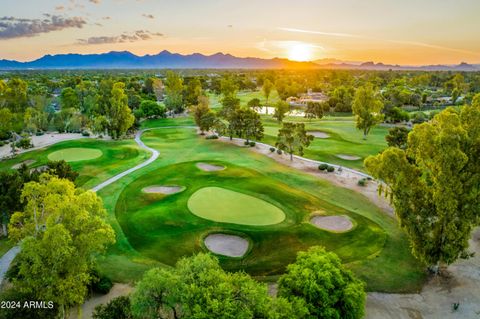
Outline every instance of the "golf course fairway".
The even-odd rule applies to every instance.
[[[285,215],[281,209],[261,199],[248,195],[218,187],[205,187],[194,193],[188,200],[188,207],[191,212],[199,217],[218,222],[238,224],[242,225],[261,226],[271,225],[280,223],[285,219]]]
[[[82,161],[95,159],[100,157],[103,155],[102,151],[98,149],[88,148],[68,148],[53,152],[48,155],[48,159],[54,161],[65,160],[63,161],[69,162]]]

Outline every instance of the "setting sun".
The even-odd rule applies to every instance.
[[[313,49],[312,45],[306,43],[300,42],[295,42],[290,46],[288,54],[288,58],[291,60],[298,61],[308,61],[312,60],[313,54]]]

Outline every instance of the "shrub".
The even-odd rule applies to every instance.
[[[256,142],[252,141],[249,143],[250,147],[254,147],[256,144]]]
[[[34,134],[37,136],[43,136],[45,133],[42,131],[38,131]]]
[[[1,141],[0,142],[0,147],[5,145],[6,143],[7,142]]]
[[[109,319],[113,318],[118,319],[127,319],[132,318],[130,297],[126,296],[121,296],[113,299],[106,304],[101,304],[95,307],[94,314],[91,316],[95,319]]]
[[[335,170],[336,169],[332,166],[328,166],[326,170],[328,171],[326,172],[334,172]]]
[[[277,150],[277,154],[281,155],[282,154],[282,150],[278,149]]]
[[[270,152],[273,152],[271,153],[275,152],[276,149],[274,147],[271,147],[269,148]]]
[[[358,183],[359,186],[366,186],[367,182],[367,179],[365,178],[363,178],[359,180]]]
[[[249,146],[250,143],[248,141],[244,141],[244,145],[247,146]]]
[[[107,277],[101,274],[96,270],[93,270],[91,274],[92,278],[91,286],[90,287],[92,291],[102,294],[106,294],[109,292],[113,285],[112,281]]]
[[[20,141],[16,143],[16,146],[20,148],[25,149],[33,148],[33,144],[31,143],[31,139],[28,137],[26,137],[20,140]]]
[[[328,168],[328,165],[324,163],[323,163],[319,165],[318,168],[319,170],[324,171]]]
[[[83,132],[82,130],[82,134],[81,132],[82,136],[89,137],[90,135],[90,133],[88,131],[84,130]]]
[[[218,139],[218,136],[216,135],[210,135],[205,137],[207,138],[205,139],[209,140]]]

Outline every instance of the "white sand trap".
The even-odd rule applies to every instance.
[[[329,231],[340,232],[345,232],[352,229],[353,225],[352,221],[348,217],[344,216],[315,216],[309,221],[314,225],[319,228],[324,229]]]
[[[152,186],[146,187],[142,189],[142,192],[147,193],[158,193],[168,195],[177,193],[182,192],[186,188],[182,186],[171,185],[173,186]]]
[[[28,166],[29,166],[37,161],[35,160],[26,160],[22,162],[14,165],[13,164],[12,169],[18,169],[24,164]]]
[[[307,133],[314,136],[315,138],[326,139],[330,137],[330,135],[324,132],[320,131],[311,131],[307,132]]]
[[[337,157],[341,159],[351,161],[359,160],[362,158],[360,157],[351,155],[341,154],[336,154]]]
[[[197,163],[196,166],[200,169],[204,171],[209,171],[207,172],[214,171],[219,171],[225,169],[225,167],[211,164],[205,163]]]
[[[205,246],[212,252],[221,255],[232,257],[242,257],[247,252],[249,245],[249,241],[241,237],[233,235],[219,234],[209,234],[204,240]]]

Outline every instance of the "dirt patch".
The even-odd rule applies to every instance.
[[[473,232],[473,237],[470,241],[469,250],[476,253],[474,257],[466,260],[459,260],[448,268],[449,273],[449,277],[445,278],[439,277],[434,277],[425,285],[420,293],[416,294],[399,294],[369,293],[367,298],[366,311],[366,318],[372,319],[395,318],[401,319],[442,318],[480,318],[480,227]],[[459,307],[455,312],[453,309],[453,303],[458,303]]]
[[[344,160],[353,161],[359,160],[362,158],[357,156],[352,155],[340,154],[336,154],[336,158],[337,157]]]
[[[209,234],[204,240],[205,246],[212,252],[221,255],[232,257],[240,257],[244,256],[247,251],[249,246],[249,241],[241,237],[233,235],[219,234]]]
[[[182,192],[186,188],[182,186],[170,185],[172,186],[149,186],[142,189],[142,192],[147,193],[158,193],[168,195],[177,193]]]
[[[196,166],[200,169],[204,171],[209,171],[207,172],[216,171],[220,171],[225,169],[225,167],[223,166],[216,165],[205,163],[197,163]]]
[[[89,299],[85,301],[85,302],[81,307],[81,316],[78,315],[78,309],[76,308],[72,309],[68,317],[70,319],[75,319],[80,318],[84,319],[87,318],[91,318],[95,307],[98,305],[107,303],[113,299],[120,296],[125,296],[129,294],[133,291],[133,287],[127,284],[122,284],[116,283],[112,288],[108,294],[102,295],[94,295]]]
[[[313,225],[321,229],[337,232],[345,232],[350,230],[353,226],[352,221],[348,217],[344,216],[314,216],[310,221]]]
[[[37,161],[35,160],[26,160],[22,162],[14,165],[13,164],[12,169],[18,169],[24,164],[28,166],[29,166]]]
[[[315,138],[326,139],[330,137],[330,135],[324,132],[320,131],[311,131],[307,132],[307,133],[314,136]]]

